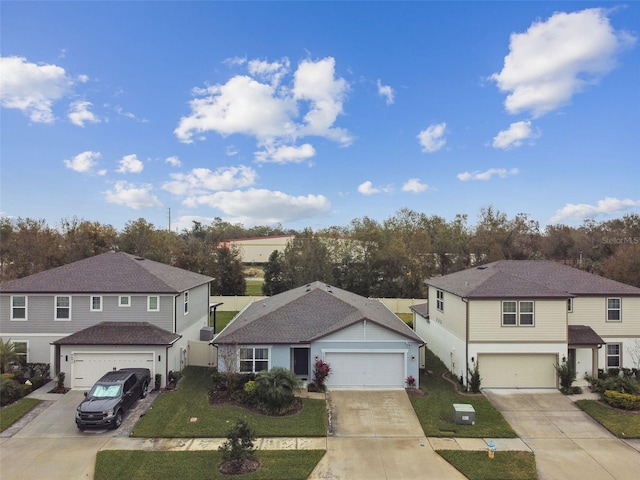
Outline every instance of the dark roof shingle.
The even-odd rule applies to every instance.
[[[568,325],[568,345],[572,346],[577,345],[603,345],[606,343],[590,326],[576,325]]]
[[[167,346],[172,344],[182,336],[169,332],[147,322],[102,322],[96,325],[83,329],[68,336],[57,340],[52,343],[56,345],[160,345]]]
[[[38,273],[0,285],[0,293],[160,293],[176,294],[211,281],[210,277],[122,252],[108,252]]]

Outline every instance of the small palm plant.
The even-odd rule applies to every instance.
[[[255,395],[259,408],[270,414],[279,414],[284,413],[290,409],[295,403],[294,389],[301,387],[301,380],[291,371],[282,367],[275,367],[270,370],[265,372],[261,372],[256,378],[255,383]]]
[[[6,342],[0,337],[0,373],[5,373],[8,366],[12,363],[19,362],[19,356],[14,343],[9,338]]]

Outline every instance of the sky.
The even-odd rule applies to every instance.
[[[159,228],[190,229],[195,221],[208,225],[217,218],[246,226],[277,225],[298,230],[345,226],[365,217],[381,222],[404,208],[450,220],[465,213],[471,226],[478,221],[481,208],[491,206],[511,217],[523,213],[542,224],[580,225],[585,219],[604,221],[640,211],[640,2],[398,2],[174,2],[0,2],[0,214],[12,218],[43,219],[52,227],[72,217],[122,228],[141,217]]]

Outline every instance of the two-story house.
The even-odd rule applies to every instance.
[[[208,327],[209,309],[209,285],[212,278],[122,252],[108,252],[0,285],[0,336],[6,341],[10,339],[26,357],[26,361],[49,363],[53,374],[65,372],[66,384],[74,388],[88,388],[106,371],[126,367],[147,367],[154,374],[161,374],[164,386],[169,371],[178,371],[188,364],[188,341],[200,339],[201,328]]]
[[[427,343],[429,349],[437,355],[452,372],[466,383],[469,370],[477,361],[483,388],[557,388],[558,382],[555,366],[565,357],[575,368],[579,382],[586,375],[596,375],[598,369],[634,367],[631,354],[640,338],[640,289],[550,261],[506,261],[499,261],[427,280],[429,305],[414,306],[414,329]]]

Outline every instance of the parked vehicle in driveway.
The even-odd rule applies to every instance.
[[[78,429],[82,430],[93,427],[98,428],[117,428],[121,425],[124,414],[134,405],[137,400],[146,396],[150,380],[150,370],[143,368],[125,368],[117,371],[108,372],[97,381],[90,391],[85,393],[85,399],[78,405],[75,418]]]

